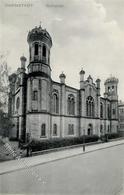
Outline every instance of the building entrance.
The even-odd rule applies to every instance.
[[[89,135],[93,135],[93,125],[91,123],[88,125],[88,129],[87,134]]]

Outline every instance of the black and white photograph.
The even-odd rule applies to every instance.
[[[124,0],[0,0],[0,195],[89,195],[124,195]]]

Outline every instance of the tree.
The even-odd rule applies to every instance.
[[[9,114],[4,113],[1,109],[0,111],[0,135],[4,137],[9,137],[9,132],[12,127],[12,122],[9,116],[7,115]]]
[[[0,59],[0,101],[2,105],[1,105],[3,108],[4,112],[7,112],[8,110],[8,101],[9,85],[9,78],[8,80],[9,76],[9,73],[7,63],[4,59],[3,61],[3,57],[1,58]]]
[[[9,73],[7,63],[4,57],[4,55],[0,55],[0,135],[5,136],[3,137],[8,137],[9,135],[9,131],[12,127],[12,124],[11,119],[8,115],[8,102],[9,86]]]

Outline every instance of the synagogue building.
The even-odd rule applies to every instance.
[[[50,56],[52,45],[52,39],[50,34],[40,26],[34,28],[28,33],[27,40],[29,47],[29,64],[26,66],[26,57],[23,56],[20,58],[21,64],[16,73],[9,76],[10,89],[9,98],[9,113],[13,120],[13,128],[10,136],[18,138],[25,139],[27,134],[36,139],[47,139],[61,137],[78,137],[84,134],[87,135],[92,135],[96,134],[100,136],[106,133],[118,132],[118,79],[114,77],[109,78],[104,82],[105,90],[104,97],[101,97],[100,88],[100,79],[94,80],[90,75],[85,79],[85,71],[82,69],[79,74],[80,78],[80,87],[79,89],[66,85],[66,75],[63,73],[59,74],[60,82],[52,81],[51,75]]]

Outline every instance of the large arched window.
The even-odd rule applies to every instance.
[[[43,53],[43,57],[46,57],[46,46],[44,44],[42,50],[43,48],[42,52],[43,51],[42,55]]]
[[[101,101],[100,106],[100,117],[103,118],[103,103]]]
[[[41,127],[41,137],[45,137],[46,135],[46,124],[44,122]]]
[[[67,102],[68,106],[67,105],[68,111],[69,116],[70,115],[74,115],[75,113],[75,99],[73,95],[69,95],[68,98]]]
[[[36,55],[38,55],[38,43],[35,43],[35,47],[33,48],[35,48],[34,53]]]
[[[88,95],[86,102],[86,115],[90,117],[94,117],[94,101],[93,97],[89,96]]]
[[[54,93],[52,98],[53,104],[53,112],[55,113],[59,113],[59,101],[58,94]]]
[[[16,101],[16,108],[18,111],[20,104],[20,98],[18,97]]]
[[[53,136],[57,136],[57,124],[54,124],[53,127]]]

